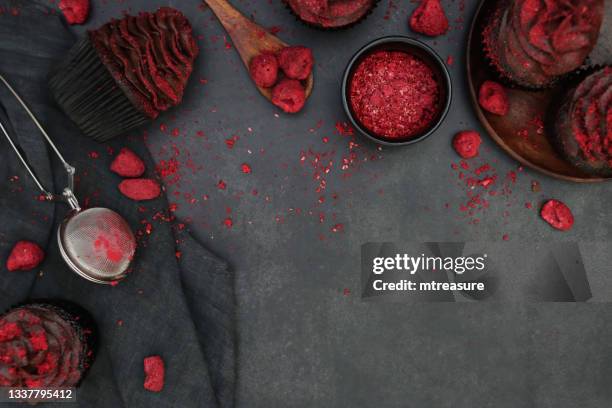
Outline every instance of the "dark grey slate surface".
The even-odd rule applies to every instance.
[[[409,34],[406,21],[414,3],[383,0],[373,15],[361,25],[344,32],[324,33],[297,24],[279,1],[234,1],[241,10],[253,14],[263,26],[280,26],[283,40],[313,47],[317,61],[315,91],[305,110],[297,116],[274,116],[276,110],[257,95],[235,52],[224,47],[223,30],[208,11],[201,11],[197,1],[108,0],[107,5],[98,0],[88,27],[95,27],[125,10],[133,12],[171,4],[187,14],[202,38],[203,52],[184,105],[149,128],[149,140],[154,154],[176,142],[184,161],[188,152],[194,162],[205,167],[195,173],[184,165],[181,185],[169,185],[169,192],[193,193],[197,203],[176,197],[179,216],[192,218],[191,225],[205,244],[232,264],[237,274],[240,342],[238,406],[245,407],[542,407],[606,407],[612,402],[612,311],[608,304],[370,304],[359,301],[359,248],[363,242],[385,240],[501,240],[504,233],[514,240],[610,240],[612,185],[574,185],[548,178],[526,169],[520,175],[510,200],[496,199],[477,225],[470,225],[456,208],[466,197],[449,165],[456,160],[449,140],[458,129],[479,128],[465,88],[463,54],[466,29],[454,29],[449,36],[427,41],[444,57],[455,56],[451,70],[456,89],[451,113],[435,136],[413,147],[380,151],[363,141],[366,151],[383,159],[363,163],[345,179],[338,159],[347,152],[347,138],[333,134],[335,121],[345,120],[338,95],[343,68],[353,52],[370,40],[388,34]],[[536,211],[523,208],[524,201],[537,204],[549,196],[561,199],[571,205],[578,222],[571,233],[560,235],[538,219]],[[327,151],[336,148],[334,166],[327,179],[326,201],[318,207],[311,167],[300,165],[300,152],[310,148]],[[485,137],[484,154],[502,175],[518,166]],[[460,12],[461,1],[443,1],[454,25],[468,26],[476,1],[465,1],[465,10]],[[183,131],[177,139],[160,131],[161,122]],[[229,206],[236,225],[230,230],[221,224]],[[611,271],[595,259],[586,259],[587,264],[605,274]],[[233,150],[227,149],[223,140],[235,134],[241,136]],[[238,168],[245,161],[253,167],[253,174],[245,177]],[[542,193],[530,192],[531,180],[540,181]],[[329,232],[335,222],[345,225],[342,234]],[[229,184],[224,192],[215,188],[219,178]],[[302,215],[290,215],[290,208],[302,208]],[[208,140],[196,137],[197,130],[205,130]],[[324,210],[326,221],[320,225],[317,213]],[[511,201],[509,218],[501,215]],[[169,153],[159,153],[156,160],[167,159]],[[389,21],[383,17],[393,2]],[[208,79],[206,86],[198,83],[199,77]],[[332,191],[338,191],[339,199],[331,198]]]

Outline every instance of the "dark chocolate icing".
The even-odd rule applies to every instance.
[[[85,368],[84,363],[88,351],[83,331],[75,321],[70,321],[70,315],[62,313],[59,309],[53,306],[40,304],[33,304],[15,308],[0,317],[0,386],[37,388],[44,387],[67,387],[76,386],[81,379]]]
[[[503,76],[520,85],[531,87],[539,87],[551,85],[556,78],[575,70],[581,66],[596,43],[603,18],[604,0],[576,0],[560,1],[538,0],[513,0],[500,3],[484,33],[485,49],[490,59]]]
[[[375,0],[285,0],[297,16],[306,22],[324,27],[341,27],[355,22],[363,17],[375,4]]]
[[[179,11],[165,6],[154,13],[141,13],[136,17],[129,15],[120,20],[113,20],[98,29],[89,32],[90,39],[105,65],[130,99],[150,117],[155,118],[159,113],[179,104],[182,99],[185,87],[192,71],[194,61],[199,51],[192,33],[192,28],[186,17]]]

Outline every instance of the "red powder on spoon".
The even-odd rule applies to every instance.
[[[419,135],[429,128],[439,115],[440,109],[440,85],[436,80],[435,73],[424,61],[409,53],[397,51],[377,51],[365,57],[357,67],[350,82],[349,91],[350,105],[358,121],[371,132],[379,136],[390,139],[409,139]]]

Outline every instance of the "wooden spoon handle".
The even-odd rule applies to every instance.
[[[231,38],[244,63],[248,66],[251,58],[263,52],[276,52],[287,45],[243,15],[226,0],[203,0],[212,10]]]

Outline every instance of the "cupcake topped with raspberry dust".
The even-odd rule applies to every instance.
[[[312,26],[323,29],[329,29],[346,28],[362,20],[380,0],[284,0],[293,13],[302,21]]]
[[[12,309],[0,316],[0,387],[40,388],[47,387],[74,387],[78,385],[93,361],[95,345],[95,327],[91,318],[83,309],[71,303],[62,301],[57,303],[29,303]]]
[[[576,88],[570,90],[564,98],[555,116],[552,130],[557,145],[566,159],[570,161],[574,166],[591,175],[612,176],[612,67],[608,66],[600,69],[584,78]]]
[[[549,87],[555,83],[560,77],[581,67],[597,42],[604,15],[604,0],[571,0],[559,1],[537,0],[506,0],[499,3],[483,33],[485,51],[490,62],[503,78],[517,85],[533,89]]]

